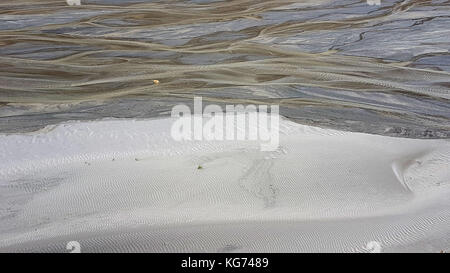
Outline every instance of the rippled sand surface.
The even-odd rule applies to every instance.
[[[371,6],[365,1],[278,1],[243,0],[229,1],[153,1],[131,0],[82,0],[82,6],[69,6],[62,0],[8,0],[0,2],[0,132],[36,131],[46,125],[68,120],[98,119],[104,117],[153,117],[168,114],[172,106],[181,102],[191,102],[194,95],[203,96],[205,103],[224,103],[280,104],[283,115],[297,122],[354,131],[420,138],[446,138],[450,136],[450,54],[450,1],[383,1],[381,6]],[[153,79],[159,79],[160,85],[153,85]]]
[[[144,120],[116,120],[85,122],[69,122],[32,134],[0,135],[0,211],[0,252],[67,252],[67,243],[75,239],[81,245],[81,252],[370,252],[370,242],[378,243],[381,252],[450,252],[450,144],[449,140],[409,139],[340,131],[302,125],[284,119],[280,119],[280,147],[273,151],[260,151],[260,143],[249,141],[194,141],[178,142],[168,136],[175,118]]]

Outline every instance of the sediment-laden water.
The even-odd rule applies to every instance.
[[[395,1],[381,0],[381,5],[368,5],[366,1],[331,1],[327,0],[281,1],[240,0],[232,1],[154,1],[132,0],[82,0],[82,6],[68,6],[64,0],[5,0],[0,2],[0,132],[19,132],[36,130],[46,125],[68,120],[100,119],[105,117],[140,118],[168,115],[172,106],[179,103],[192,103],[193,96],[203,96],[204,103],[227,104],[279,104],[282,114],[299,123],[379,134],[421,138],[448,138],[450,134],[450,1],[429,1],[425,0]],[[156,79],[160,81],[156,86],[152,81]]]

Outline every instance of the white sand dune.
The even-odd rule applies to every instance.
[[[385,252],[407,251],[436,252],[450,249],[450,142],[446,140],[412,140],[323,129],[301,125],[282,119],[279,150],[272,152],[260,152],[258,143],[245,141],[175,142],[170,136],[171,119],[151,120],[114,120],[67,123],[28,135],[1,135],[0,141],[0,251],[66,252],[66,243],[75,240],[80,242],[82,252],[233,252],[325,251],[365,252],[368,241],[378,241]]]

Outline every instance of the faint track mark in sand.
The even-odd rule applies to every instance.
[[[225,153],[219,153],[206,156],[193,157],[192,159],[195,163],[195,166],[200,165],[202,168],[207,170],[211,165],[219,164],[219,159],[232,158],[232,160],[243,167],[243,173],[239,180],[239,186],[245,191],[262,200],[265,208],[270,208],[275,206],[277,197],[279,191],[275,184],[270,172],[275,160],[280,156],[287,153],[286,148],[280,147],[277,151],[264,153],[254,152],[243,148],[241,155],[237,157],[233,152]]]
[[[427,150],[413,155],[401,161],[396,161],[392,163],[392,169],[397,178],[404,188],[410,192],[417,192],[424,191],[433,187],[450,185],[450,181],[448,179],[450,172],[449,168],[443,168],[441,167],[450,165],[450,158],[443,151]]]
[[[266,159],[255,159],[250,168],[244,174],[240,179],[240,186],[245,190],[251,193],[264,201],[264,207],[269,208],[274,206],[276,202],[277,192],[278,191],[270,181],[272,181],[270,171],[273,165],[273,161]]]

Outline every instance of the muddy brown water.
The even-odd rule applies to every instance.
[[[283,115],[299,123],[352,131],[416,138],[448,138],[450,134],[450,1],[382,1],[380,6],[368,5],[366,1],[253,1],[249,0],[219,1],[82,0],[82,6],[69,6],[62,0],[2,0],[0,4],[0,132],[5,133],[34,131],[47,125],[70,120],[91,120],[105,118],[144,118],[170,115],[171,106],[181,103],[192,104],[193,96],[202,96],[205,104],[279,104]]]

